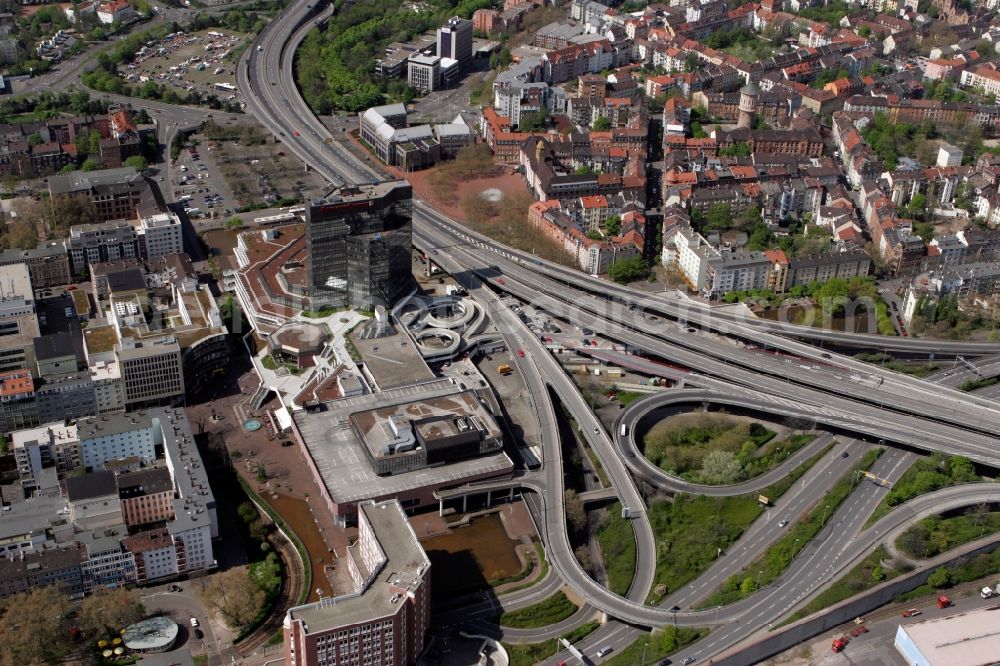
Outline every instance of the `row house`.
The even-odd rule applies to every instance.
[[[583,44],[574,44],[547,53],[542,56],[542,67],[544,80],[551,84],[556,84],[571,80],[588,73],[596,73],[609,68],[617,64],[621,57],[616,57],[619,51],[606,40],[602,40]]]
[[[545,138],[531,137],[521,146],[520,163],[529,188],[537,200],[558,199],[562,201],[590,195],[620,195],[625,201],[645,205],[645,176],[630,169],[621,174],[608,173],[576,175],[573,163],[559,158],[553,150],[550,142]]]
[[[783,131],[740,129],[712,132],[720,150],[734,147],[740,144],[746,144],[750,147],[751,153],[770,153],[805,156],[821,156],[823,152],[823,141],[817,129],[812,129]]]
[[[984,94],[1000,95],[1000,72],[996,71],[994,63],[978,65],[977,67],[961,72],[960,82],[962,86],[981,89]]]
[[[850,112],[873,113],[884,113],[892,123],[911,123],[918,124],[928,120],[935,123],[961,126],[968,122],[995,129],[1000,127],[1000,106],[968,103],[942,102],[937,100],[905,99],[894,96],[885,97],[863,96],[854,96],[847,99],[844,104],[844,110]]]
[[[636,256],[643,256],[645,241],[645,218],[637,211],[626,211],[621,216],[621,229],[616,236],[600,238],[589,237],[579,219],[579,210],[571,208],[563,208],[558,200],[534,202],[529,208],[528,217],[530,223],[545,236],[560,246],[573,257],[580,269],[592,275],[606,274],[609,265],[615,261]]]
[[[765,122],[774,127],[787,127],[794,112],[801,103],[801,95],[786,95],[779,92],[762,92],[757,99],[755,111]],[[735,123],[739,117],[739,108],[740,96],[739,92],[719,92],[712,90],[703,90],[691,94],[692,105],[707,112],[708,116],[727,123]]]

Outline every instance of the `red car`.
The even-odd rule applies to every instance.
[[[295,130],[293,133],[294,136],[297,137],[301,136],[301,134],[299,130]]]
[[[525,356],[524,351],[519,349],[517,353],[520,358],[524,358]]]
[[[66,291],[73,291],[78,289],[79,288],[75,285],[70,285],[66,287]]]
[[[498,277],[497,282],[500,285],[504,285],[505,283],[504,279]]]

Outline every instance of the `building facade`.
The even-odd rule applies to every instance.
[[[415,663],[423,648],[430,624],[430,562],[419,543],[398,500],[388,500],[380,503],[366,502],[359,505],[359,528],[357,542],[347,550],[346,565],[354,585],[353,592],[289,609],[284,622],[284,662],[290,666],[408,666]]]
[[[412,288],[411,261],[412,195],[411,185],[402,181],[388,181],[376,184],[341,188],[325,199],[314,200],[306,207],[306,223],[310,297],[312,309],[349,306],[371,308],[377,305],[390,306]]]

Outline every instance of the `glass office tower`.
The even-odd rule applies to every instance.
[[[389,181],[375,184],[342,187],[324,199],[313,200],[306,208],[306,225],[311,308],[315,310],[333,307],[354,307],[370,309],[377,305],[391,306],[413,287],[411,259],[412,189],[406,181]]]

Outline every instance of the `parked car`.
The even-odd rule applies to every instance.
[[[905,610],[901,613],[902,617],[906,618],[915,616],[923,614],[921,610],[914,608]]]
[[[783,519],[778,523],[779,528],[784,528],[789,523],[788,519]]]
[[[192,617],[191,616],[190,621],[191,626],[195,628],[199,627],[199,622],[197,618],[196,617]]]

